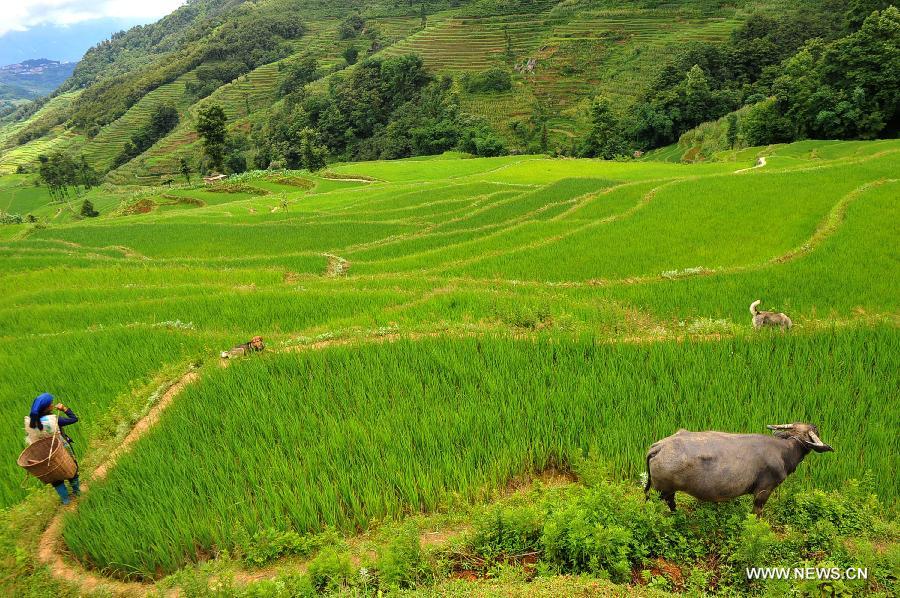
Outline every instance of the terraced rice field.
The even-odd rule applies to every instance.
[[[587,126],[583,101],[601,93],[623,106],[635,100],[673,51],[689,43],[701,41],[723,41],[739,24],[742,17],[736,13],[732,16],[700,17],[687,11],[645,10],[567,11],[561,8],[549,12],[510,16],[437,18],[424,29],[386,50],[385,55],[420,54],[428,67],[438,73],[459,73],[525,64],[530,58],[535,61],[534,69],[517,76],[513,91],[502,94],[463,94],[462,105],[467,111],[483,116],[497,129],[507,134],[510,121],[531,117],[539,101],[555,115],[550,122],[550,132],[556,146],[568,148],[571,136]]]
[[[530,20],[519,15],[510,17],[495,17],[482,19],[470,18],[449,18],[436,21],[417,33],[392,46],[385,51],[386,55],[416,54],[421,56],[427,67],[437,72],[459,72],[484,70],[493,66],[502,66],[528,55],[538,47],[546,24],[544,20]]]
[[[16,167],[21,164],[34,165],[41,154],[45,154],[58,150],[65,150],[77,141],[82,141],[83,137],[60,125],[53,128],[45,135],[9,150],[3,153],[0,159],[0,172],[8,174],[15,171]]]
[[[460,94],[464,111],[482,118],[513,144],[519,143],[509,128],[513,120],[529,120],[540,106],[554,115],[548,123],[551,149],[571,149],[574,138],[588,127],[588,100],[599,93],[608,96],[623,110],[637,98],[674,51],[692,42],[724,40],[747,15],[741,10],[727,7],[705,16],[692,7],[615,9],[556,6],[544,2],[521,14],[496,14],[479,10],[451,10],[428,16],[424,29],[418,17],[371,17],[366,25],[378,33],[382,57],[417,53],[433,73],[457,76],[496,67],[508,69],[518,66],[512,91],[500,94]],[[339,40],[340,18],[318,18],[304,21],[308,33],[296,42],[296,53],[279,62],[264,65],[215,91],[211,96],[190,107],[182,87],[193,75],[189,74],[150,93],[118,120],[105,127],[97,137],[79,145],[91,162],[102,171],[109,167],[129,135],[147,119],[151,110],[162,101],[173,102],[181,111],[182,121],[175,130],[141,156],[107,175],[111,183],[153,185],[177,175],[180,157],[195,159],[200,153],[193,127],[199,105],[214,101],[224,106],[231,130],[245,132],[272,107],[285,65],[306,53],[315,56],[324,70],[343,67],[342,51],[352,44],[365,54],[369,40]],[[44,137],[19,148],[0,150],[0,170],[12,172],[18,164],[32,163],[38,154],[86,140],[60,125]],[[0,148],[10,139],[20,125],[0,126]],[[529,72],[520,68],[533,59],[535,68]],[[327,77],[312,86],[327,84]]]
[[[189,73],[168,84],[159,87],[144,96],[122,116],[102,129],[94,138],[79,146],[79,150],[96,169],[103,171],[110,169],[116,156],[120,153],[125,144],[137,132],[149,123],[153,113],[158,107],[168,104],[178,108],[180,118],[185,118],[186,110],[190,102],[185,93],[186,84],[196,78],[193,74]]]
[[[833,488],[868,471],[890,471],[900,446],[893,425],[898,374],[900,142],[808,142],[742,151],[729,160],[692,165],[648,161],[625,163],[518,156],[489,159],[437,158],[337,165],[326,173],[252,173],[233,180],[231,189],[180,186],[106,198],[119,210],[90,221],[0,227],[0,358],[0,414],[19,422],[27,398],[45,390],[56,394],[83,417],[73,432],[89,490],[76,509],[54,522],[48,559],[66,550],[65,565],[147,582],[246,541],[269,528],[302,534],[331,526],[350,535],[379,521],[485,498],[518,476],[568,464],[592,449],[603,456],[618,478],[637,484],[648,444],[680,427],[763,432],[765,424],[812,420],[836,451],[804,462],[795,475],[796,488]],[[791,333],[753,332],[747,307],[754,298],[795,320]],[[184,372],[191,376],[124,453],[106,458]],[[222,368],[217,353],[257,333],[265,336],[267,352]],[[26,497],[17,468],[6,460],[0,471],[0,501],[8,506]],[[16,210],[45,213],[47,198],[31,192],[13,197]],[[882,477],[876,490],[884,504],[897,505],[900,487],[894,478]],[[21,438],[5,434],[0,445],[9,454],[18,450]],[[763,153],[768,165],[745,171]]]

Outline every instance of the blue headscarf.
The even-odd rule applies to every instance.
[[[43,393],[33,400],[30,412],[30,427],[43,430],[43,427],[40,421],[40,419],[44,412],[54,402],[54,397],[48,393]]]

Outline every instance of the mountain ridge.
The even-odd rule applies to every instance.
[[[55,95],[69,95],[69,100],[0,118],[0,171],[27,167],[37,155],[56,148],[82,154],[115,183],[153,183],[177,175],[182,158],[195,161],[203,154],[194,128],[198,111],[210,103],[222,104],[230,133],[238,137],[261,131],[281,107],[296,101],[283,93],[283,86],[298,62],[311,57],[318,64],[308,93],[324,93],[337,82],[352,77],[358,61],[416,55],[432,77],[452,77],[453,98],[462,117],[475,119],[511,151],[576,153],[597,115],[590,102],[598,95],[608,99],[612,113],[626,116],[639,97],[650,92],[674,57],[695,45],[724,45],[749,18],[776,18],[800,9],[780,0],[730,3],[708,0],[618,2],[614,1],[438,0],[417,4],[380,1],[319,3],[309,0],[269,0],[255,4],[239,0],[194,0],[155,23],[126,30],[90,50]],[[161,104],[170,105],[178,112],[178,125],[125,162],[118,158],[135,127],[144,126]],[[481,89],[472,80],[498,70],[506,79],[499,88]],[[249,165],[260,150],[251,146],[244,159]],[[720,110],[709,115],[713,121],[728,112]],[[817,19],[828,10],[817,8]]]

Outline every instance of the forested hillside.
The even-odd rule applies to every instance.
[[[626,157],[681,142],[672,159],[710,159],[717,151],[809,138],[865,139],[896,136],[898,125],[900,50],[900,14],[884,0],[823,1],[619,0],[389,0],[321,2],[317,0],[193,0],[158,22],[115,35],[89,51],[69,79],[51,96],[0,116],[0,171],[37,171],[38,158],[59,152],[85,161],[110,183],[129,184],[167,181],[189,172],[237,172],[256,167],[317,168],[334,161],[397,158],[456,150],[484,156],[512,153],[551,153],[605,158]]]

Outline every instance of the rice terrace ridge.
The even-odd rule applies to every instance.
[[[99,40],[52,93],[0,107],[0,409],[7,423],[0,444],[0,594],[14,596],[746,596],[893,596],[899,592],[900,484],[896,478],[900,407],[900,9],[882,0],[564,0],[190,0],[157,21]]]

